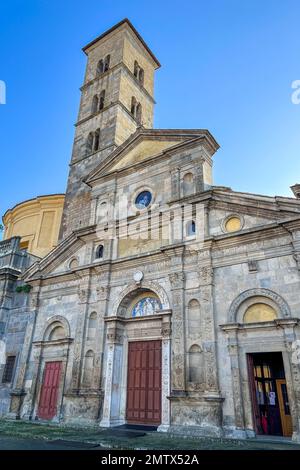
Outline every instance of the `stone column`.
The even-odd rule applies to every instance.
[[[32,353],[32,343],[35,331],[36,318],[38,313],[40,285],[36,285],[29,294],[28,313],[28,317],[27,324],[24,336],[24,341],[19,361],[19,363],[16,375],[17,375],[15,386],[11,393],[11,397],[10,416],[19,419],[24,412],[27,418],[30,413],[30,404],[32,397],[29,395],[31,387],[26,388],[25,384],[27,371],[33,360]],[[23,403],[27,394],[26,402],[29,404],[26,410],[22,410]]]
[[[171,413],[169,397],[171,388],[171,321],[170,317],[166,317],[168,318],[163,318],[161,333],[162,339],[162,407],[161,424],[158,428],[158,431],[165,432],[169,430],[170,424],[170,411]]]
[[[209,238],[210,236],[210,232],[209,215],[209,203],[206,203],[204,209],[204,238]]]
[[[293,256],[297,266],[297,267],[300,272],[300,232],[295,230],[292,232],[289,231],[290,234],[291,232],[292,238]]]
[[[180,172],[179,168],[175,168],[171,170],[171,195],[173,200],[176,200],[180,198]]]
[[[244,408],[242,394],[240,368],[239,362],[238,339],[238,324],[232,324],[228,325],[223,325],[221,329],[227,333],[228,343],[228,351],[230,359],[231,370],[232,388],[233,399],[235,419],[235,425],[236,429],[232,431],[232,436],[236,438],[243,438],[247,437],[245,434],[245,423]]]
[[[168,254],[171,258],[173,266],[177,267],[178,271],[170,274],[169,277],[171,286],[172,298],[172,347],[171,386],[172,394],[181,394],[185,392],[185,332],[184,309],[184,290],[185,280],[184,273],[182,270],[183,266],[182,259],[184,248],[179,248],[168,250]]]
[[[90,216],[89,225],[92,225],[97,224],[97,212],[98,198],[94,197],[91,201]]]
[[[300,339],[298,339],[295,329],[297,326],[299,329],[300,319],[291,319],[289,320],[277,320],[277,324],[284,327],[284,335],[285,343],[289,365],[289,371],[285,370],[286,374],[287,387],[289,396],[290,406],[293,422],[293,434],[292,439],[300,443]],[[290,373],[291,379],[291,384],[288,378],[288,372]],[[285,362],[285,368],[287,369],[287,365]]]
[[[109,290],[108,285],[97,285],[96,287],[97,303],[98,307],[97,308],[98,315],[97,322],[97,326],[95,352],[96,361],[94,375],[94,382],[95,388],[100,389],[102,385],[101,382],[103,367],[104,340],[105,325],[104,320],[108,301],[110,288]],[[107,278],[107,283],[109,282]],[[100,280],[103,282],[103,279]]]
[[[203,167],[204,159],[201,159],[198,164],[195,168],[195,185],[196,193],[201,192],[204,190],[204,184],[203,171]]]
[[[220,394],[219,390],[217,364],[216,349],[215,324],[214,313],[213,290],[213,269],[211,264],[210,253],[209,251],[199,252],[199,274],[201,310],[202,310],[204,323],[203,341],[203,345],[205,364],[205,372],[206,382],[205,387],[207,396],[219,396]]]
[[[107,352],[106,363],[105,386],[104,394],[103,413],[100,425],[102,427],[112,427],[124,424],[124,420],[120,418],[120,404],[121,394],[123,347],[123,330],[117,320],[108,322],[107,329]]]
[[[86,321],[90,291],[90,284],[89,275],[80,279],[78,289],[78,307],[76,330],[74,338],[73,361],[72,371],[71,388],[74,391],[79,390],[81,383],[81,376],[83,356],[83,347],[86,330]]]

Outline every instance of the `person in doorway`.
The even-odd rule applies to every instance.
[[[268,434],[268,426],[267,413],[265,412],[264,411],[261,417],[261,421],[262,429],[264,434]]]

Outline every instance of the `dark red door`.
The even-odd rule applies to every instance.
[[[45,364],[44,377],[40,397],[39,405],[38,410],[38,417],[44,419],[52,419],[56,415],[57,409],[57,403],[59,383],[61,370],[61,362],[48,362]]]
[[[161,424],[161,341],[147,341],[133,342],[129,343],[128,358],[127,405],[127,412],[126,417],[128,423],[156,425]]]

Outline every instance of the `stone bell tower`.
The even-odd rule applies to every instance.
[[[60,235],[61,240],[65,238],[74,230],[88,225],[90,217],[90,191],[86,184],[81,181],[86,176],[132,134],[141,125],[147,128],[152,128],[153,124],[154,94],[154,73],[160,64],[139,34],[127,18],[119,23],[91,42],[82,49],[87,56],[87,63],[84,82],[81,88],[81,98],[78,119],[75,125],[75,134]]]

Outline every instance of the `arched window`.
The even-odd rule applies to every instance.
[[[87,338],[88,339],[90,340],[95,338],[96,332],[97,317],[97,313],[96,312],[92,312],[89,317],[88,323],[88,327]]]
[[[99,101],[99,99],[97,95],[96,94],[93,98],[92,103],[92,114],[93,114],[97,113],[98,109]]]
[[[93,134],[94,133],[90,132],[87,138],[86,147],[86,153],[88,154],[92,153],[93,149]]]
[[[133,96],[131,100],[131,113],[134,118],[136,115],[136,110],[137,102],[135,97]]]
[[[201,334],[201,316],[200,305],[198,301],[199,300],[193,299],[189,302],[187,312],[187,318],[188,334],[191,335],[196,335],[200,336]]]
[[[194,221],[190,221],[189,223],[188,221],[186,232],[187,236],[190,237],[195,236],[196,232],[196,225]]]
[[[97,205],[97,218],[96,216],[97,223],[102,223],[108,220],[108,206],[106,201],[104,201]]]
[[[203,354],[201,349],[199,345],[195,344],[190,347],[188,354],[188,360],[189,364],[188,369],[188,376],[189,382],[197,383],[201,383],[203,380]]]
[[[102,59],[98,62],[97,67],[97,75],[99,75],[103,73],[104,71],[104,63]]]
[[[139,74],[138,78],[141,85],[145,84],[144,83],[144,70],[141,68],[140,67]]]
[[[103,245],[99,245],[96,249],[96,259],[102,259],[104,254],[104,247]]]
[[[92,150],[97,151],[99,149],[100,139],[100,129],[98,129],[95,131],[94,138],[94,149]]]
[[[194,193],[194,180],[193,175],[190,171],[189,173],[186,173],[183,178],[183,192],[184,196],[189,195]]]
[[[136,107],[136,119],[139,124],[141,124],[142,120],[142,108],[140,103],[138,103]]]
[[[51,341],[57,340],[65,338],[65,332],[64,328],[60,322],[54,322],[51,330],[48,337],[48,340]]]
[[[76,269],[79,265],[78,260],[77,258],[73,258],[69,263],[69,269]]]
[[[108,69],[109,71],[110,61],[110,55],[107,55],[104,62],[104,71],[105,73]]]
[[[144,81],[144,71],[140,66],[136,60],[134,63],[134,76],[137,78],[141,85],[143,85]]]
[[[134,63],[134,75],[137,79],[138,78],[139,70],[138,62],[136,60]]]
[[[86,386],[91,386],[93,378],[94,366],[94,351],[90,350],[86,352],[84,364],[83,381],[83,385]]]
[[[100,111],[104,108],[105,100],[105,90],[102,90],[100,94],[99,107],[99,111]]]
[[[271,306],[267,304],[261,303],[256,303],[247,308],[243,318],[244,323],[266,322],[275,320],[277,318],[277,314],[274,308]]]

